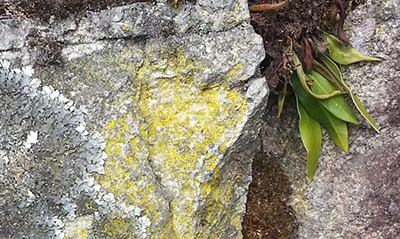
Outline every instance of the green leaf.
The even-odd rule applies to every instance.
[[[302,87],[296,74],[292,74],[291,79],[292,85],[297,97],[307,113],[314,119],[323,125],[323,126],[327,131],[330,137],[334,142],[338,148],[347,153],[348,151],[348,134],[346,122],[339,119],[334,116],[321,105],[320,101],[314,98],[304,91],[303,87]]]
[[[356,95],[355,95],[351,92],[350,91],[350,95],[356,107],[360,113],[372,127],[373,127],[375,131],[379,133],[379,129],[372,117],[368,113],[363,105]]]
[[[321,105],[336,117],[344,121],[355,124],[359,123],[351,108],[347,103],[343,96],[339,95],[341,96],[337,96],[324,100],[320,101]],[[322,75],[315,71],[313,71],[307,76],[315,81],[311,87],[314,93],[321,94],[329,94],[335,91],[335,87],[326,79]]]
[[[287,92],[287,82],[285,82],[283,90],[280,93],[278,97],[278,118],[279,118],[282,112],[285,99]]]
[[[342,47],[340,41],[334,36],[329,34],[325,34],[325,38],[326,42],[329,52],[330,57],[336,62],[340,64],[347,65],[358,62],[363,61],[380,61],[380,59],[379,58],[369,57],[362,54],[357,50],[353,48],[349,47]]]
[[[320,55],[320,59],[324,65],[328,68],[337,79],[339,82],[345,89],[350,95],[354,104],[359,112],[374,129],[375,131],[379,132],[379,131],[378,127],[373,119],[366,110],[365,108],[361,102],[358,98],[345,83],[343,79],[340,71],[337,65],[328,57],[324,55]]]
[[[339,91],[336,91],[330,94],[324,95],[314,94],[316,93],[312,92],[307,83],[307,78],[303,70],[303,68],[300,61],[295,52],[293,52],[292,60],[300,83],[304,90],[309,94],[315,98],[320,99],[327,99],[337,95],[341,95],[343,93]]]
[[[338,81],[335,75],[333,75],[331,71],[326,68],[325,65],[324,65],[320,63],[316,60],[314,58],[313,63],[313,70],[317,71],[319,73],[325,78],[331,82],[337,89],[343,92],[343,88],[341,84]]]
[[[344,86],[343,84],[343,80],[341,72],[339,68],[336,63],[327,56],[324,54],[321,53],[317,55],[319,59],[323,64],[334,76],[338,81],[340,83]]]
[[[307,114],[302,105],[300,104],[297,98],[297,108],[299,116],[299,130],[302,141],[307,153],[307,174],[308,182],[311,182],[316,170],[318,165],[318,161],[320,153],[322,139],[322,135],[321,131],[320,124]]]

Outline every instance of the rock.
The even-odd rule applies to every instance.
[[[381,63],[361,63],[344,68],[344,78],[366,107],[379,126],[381,133],[377,133],[364,121],[359,125],[349,127],[349,153],[345,154],[339,151],[325,134],[319,167],[312,183],[307,185],[305,179],[305,154],[297,131],[298,117],[294,107],[288,109],[283,114],[282,122],[276,122],[273,114],[267,114],[263,132],[264,140],[264,150],[274,163],[281,162],[291,181],[292,194],[290,203],[295,211],[298,227],[297,238],[398,238],[400,234],[400,146],[400,122],[399,113],[400,85],[399,51],[400,47],[399,38],[400,10],[396,0],[368,1],[351,12],[347,19],[346,31],[349,35],[353,46],[365,54],[382,58]],[[295,105],[294,101],[286,105]]]
[[[67,18],[44,23],[34,19],[8,19],[0,21],[0,30],[9,36],[0,40],[0,176],[0,234],[4,238],[241,238],[241,221],[245,211],[247,187],[251,180],[251,162],[261,142],[257,138],[262,114],[268,93],[265,79],[254,77],[257,68],[264,56],[262,40],[250,26],[246,0],[205,1],[184,4],[178,9],[172,8],[163,1],[156,3],[137,3],[84,14],[78,19]]]

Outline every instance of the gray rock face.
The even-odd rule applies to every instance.
[[[368,1],[352,12],[347,19],[346,31],[350,36],[353,46],[365,54],[383,58],[381,63],[361,63],[345,68],[344,77],[380,127],[379,135],[364,122],[357,126],[349,126],[349,151],[347,155],[341,153],[325,135],[319,168],[310,186],[305,183],[305,156],[297,130],[297,117],[295,109],[291,108],[284,112],[283,122],[273,123],[273,115],[266,117],[264,149],[272,158],[280,158],[292,182],[293,195],[291,203],[296,212],[296,217],[299,221],[298,238],[395,238],[399,238],[400,234],[400,122],[399,114],[400,84],[400,70],[399,66],[400,40],[399,28],[400,20],[398,0],[387,0],[383,1]]]
[[[45,24],[29,19],[5,19],[0,21],[0,30],[8,36],[0,40],[0,238],[241,238],[241,219],[244,214],[247,188],[251,178],[251,161],[260,144],[256,136],[259,132],[260,114],[265,107],[268,92],[265,79],[252,78],[264,54],[261,38],[255,34],[249,23],[246,0],[228,1],[199,1],[195,4],[187,4],[178,9],[171,8],[163,1],[156,3],[139,3],[88,13],[80,19],[66,19]]]

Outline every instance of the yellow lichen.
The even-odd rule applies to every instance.
[[[88,210],[92,211],[96,208],[93,207],[93,203],[90,201],[86,202],[85,203],[85,208]]]
[[[101,232],[110,238],[115,238],[115,239],[119,238],[130,239],[134,239],[134,237],[132,231],[133,230],[132,226],[133,226],[131,222],[127,219],[121,218],[122,217],[118,217],[114,218],[107,218],[102,226],[102,230]]]
[[[120,26],[122,30],[126,32],[130,31],[129,23],[127,22],[124,23],[124,24]]]
[[[230,81],[234,79],[236,76],[237,78],[239,74],[238,73],[243,70],[243,65],[240,63],[239,63],[234,66],[225,74],[224,79],[229,82]]]
[[[200,184],[193,174],[203,174],[207,171],[212,171],[217,167],[218,163],[229,143],[235,139],[237,128],[241,127],[246,109],[246,101],[239,91],[231,90],[224,84],[219,87],[203,89],[192,79],[193,75],[202,70],[201,65],[187,59],[181,51],[173,51],[165,48],[162,53],[146,51],[148,57],[139,65],[119,64],[119,66],[132,71],[132,80],[134,85],[140,86],[139,91],[132,92],[131,98],[132,112],[112,119],[103,129],[103,134],[107,141],[105,152],[109,156],[105,165],[105,174],[98,177],[99,183],[117,198],[123,199],[126,204],[140,207],[152,222],[159,225],[159,229],[155,229],[152,233],[158,238],[167,238],[178,234],[180,238],[195,238],[191,220],[195,212],[194,202],[197,188]],[[209,213],[206,219],[210,223],[215,223],[216,218],[214,213],[221,213],[223,205],[220,201],[230,199],[231,190],[225,189],[221,193],[217,186],[204,182],[201,186],[202,195],[212,194],[212,201],[206,202]],[[167,203],[165,198],[159,198],[156,192],[161,190],[154,180],[154,176],[146,172],[138,171],[146,164],[151,164],[151,169],[163,176],[162,180],[168,190],[173,190],[172,200],[169,204],[170,216],[167,222],[163,224],[159,213]],[[108,233],[120,227],[125,230],[122,218],[108,223],[106,228]],[[231,78],[240,68],[239,64],[234,71],[228,72],[227,77]],[[155,74],[164,75],[169,77],[151,78]],[[162,57],[156,61],[151,60]]]

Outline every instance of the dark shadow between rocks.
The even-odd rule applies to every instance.
[[[287,176],[279,164],[279,159],[273,158],[263,153],[259,153],[253,163],[253,179],[248,193],[247,210],[243,224],[244,229],[243,232],[244,238],[253,239],[260,239],[264,238],[277,239],[281,239],[293,238],[297,227],[296,222],[292,208],[287,204],[291,193],[290,182]]]
[[[295,217],[294,212],[290,204],[292,192],[291,187],[292,183],[281,158],[288,153],[286,148],[294,148],[293,144],[301,144],[298,139],[291,139],[289,144],[278,135],[291,129],[285,127],[285,125],[292,125],[292,122],[286,122],[292,117],[285,117],[295,112],[295,108],[291,105],[296,102],[290,93],[288,101],[289,106],[285,108],[281,120],[276,117],[276,96],[270,97],[261,132],[261,137],[263,140],[263,148],[257,153],[252,166],[252,176],[253,180],[249,187],[247,199],[246,212],[243,222],[243,237],[249,239],[283,239],[296,238],[297,227],[298,223]],[[271,148],[280,148],[279,152],[271,152]],[[273,140],[271,134],[276,136]],[[276,146],[281,144],[281,147]]]
[[[120,6],[140,2],[152,2],[155,0],[86,0],[21,0],[23,1],[15,0],[11,0],[9,4],[4,4],[5,8],[0,6],[0,15],[2,8],[4,13],[7,8],[13,11],[17,11],[22,13],[30,18],[38,18],[42,21],[47,22],[50,20],[51,16],[54,16],[56,20],[62,19],[67,17],[71,14],[76,14],[78,15],[87,11],[97,11],[117,6]]]

